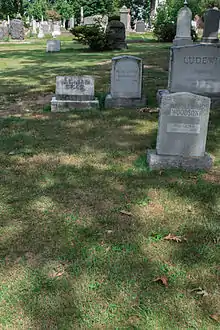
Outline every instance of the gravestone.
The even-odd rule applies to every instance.
[[[44,38],[44,34],[43,29],[41,24],[40,22],[39,27],[38,38]]]
[[[75,26],[75,18],[73,17],[71,18],[70,19],[70,29],[73,29]]]
[[[99,104],[98,100],[94,96],[94,78],[91,76],[57,76],[56,79],[56,96],[52,98],[51,105],[51,112],[65,112],[76,109],[85,110],[96,108],[99,108]]]
[[[99,15],[94,15],[92,16],[84,17],[84,25],[86,26],[90,26],[94,25],[99,24],[105,29],[108,23],[108,16],[104,15],[105,16]]]
[[[145,31],[145,22],[143,21],[137,21],[136,26],[136,32],[139,33],[144,33]]]
[[[84,21],[84,9],[82,6],[80,9],[80,25],[83,25]]]
[[[53,27],[52,36],[54,37],[62,35],[61,34],[61,29],[59,23],[55,23],[54,25],[53,23]]]
[[[5,39],[6,38],[10,37],[9,36],[9,30],[8,25],[4,22],[2,23],[0,23],[0,41]]]
[[[109,22],[106,30],[106,34],[107,44],[108,48],[114,50],[118,50],[127,48],[127,45],[125,40],[126,38],[125,29],[125,25],[122,23],[116,20],[113,20]]]
[[[160,170],[170,168],[182,168],[189,171],[198,170],[209,170],[212,166],[212,158],[205,152],[209,118],[210,106],[210,99],[206,97],[201,96],[190,93],[183,93],[185,92],[166,95],[162,98],[160,109],[159,127],[158,132],[156,150],[148,150],[147,160],[151,169]]]
[[[33,34],[37,34],[37,23],[35,19],[33,19],[32,22],[32,32]]]
[[[218,43],[219,41],[218,35],[220,16],[220,11],[216,8],[217,9],[212,8],[207,10],[204,17],[204,25],[202,41],[204,43]]]
[[[125,5],[120,9],[120,23],[121,21],[124,25],[126,30],[129,30],[128,22],[128,18],[129,10]]]
[[[61,43],[60,40],[48,40],[47,43],[46,51],[49,52],[59,52],[61,47]]]
[[[201,95],[210,97],[214,103],[218,103],[220,100],[220,48],[218,45],[210,44],[199,44],[195,45],[191,45],[176,47],[171,47],[169,77],[168,88],[170,92],[190,92]]]
[[[186,3],[184,6],[184,7],[179,10],[177,20],[176,35],[174,40],[173,41],[173,45],[177,46],[181,46],[191,44],[193,43],[191,35],[191,30],[192,14],[191,10],[188,7]]]
[[[24,40],[24,26],[23,22],[19,19],[13,19],[10,24],[10,30],[11,38],[13,39],[20,40]]]
[[[126,108],[141,107],[146,105],[146,97],[144,97],[142,93],[143,77],[143,67],[142,60],[137,57],[126,55],[120,56],[112,58],[111,84],[111,89],[110,94],[107,95],[105,102],[105,107],[108,108],[121,108],[119,107]]]
[[[45,21],[41,23],[41,27],[44,34],[45,35],[51,34],[50,33],[50,27],[48,23],[48,22]]]

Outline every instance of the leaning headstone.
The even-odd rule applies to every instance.
[[[114,50],[118,50],[127,48],[127,45],[125,40],[126,38],[125,29],[125,25],[119,21],[115,20],[111,20],[113,21],[110,21],[107,27],[106,31],[107,47],[110,49]]]
[[[213,8],[206,11],[204,19],[204,25],[202,41],[204,43],[218,43],[219,41],[218,35],[220,16],[220,11],[216,8],[217,9]]]
[[[120,56],[112,58],[111,86],[110,94],[107,95],[105,102],[105,108],[126,108],[141,107],[146,105],[146,97],[144,97],[142,92],[143,80],[143,67],[142,60],[137,57],[126,55]]]
[[[147,159],[151,170],[158,170],[172,168],[181,168],[189,171],[198,170],[209,170],[212,166],[213,161],[209,154],[205,153],[210,107],[210,100],[209,98],[189,93],[175,93],[173,94],[165,95],[162,99],[160,107],[160,114],[156,150],[148,150]]]
[[[18,19],[13,19],[10,24],[10,30],[11,38],[14,39],[19,40],[23,40],[24,38],[24,22],[23,24],[22,20]]]
[[[60,40],[48,40],[47,43],[46,51],[49,52],[59,52],[61,47],[61,43]]]
[[[176,35],[174,40],[173,41],[173,45],[177,46],[181,46],[191,44],[193,43],[191,35],[191,30],[192,14],[191,10],[188,8],[187,3],[185,3],[184,7],[180,9],[178,13],[177,22]]]
[[[94,78],[91,76],[57,76],[56,79],[56,96],[52,98],[51,105],[51,112],[65,112],[76,109],[82,110],[86,110],[95,108],[99,108],[99,102],[94,96]]]
[[[145,31],[145,22],[143,21],[137,21],[136,26],[136,32],[139,33],[144,33]]]

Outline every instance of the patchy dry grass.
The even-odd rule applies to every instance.
[[[218,329],[220,324],[209,316],[220,314],[219,284],[220,266],[220,243],[219,239],[220,199],[219,173],[220,169],[220,116],[218,110],[211,114],[207,149],[215,158],[215,168],[209,173],[192,174],[179,171],[150,172],[145,163],[146,148],[155,147],[158,113],[141,113],[134,110],[107,110],[82,113],[54,114],[42,111],[55,87],[55,75],[60,74],[95,74],[97,95],[101,97],[108,91],[111,57],[120,53],[88,53],[78,45],[65,41],[60,54],[45,54],[43,42],[27,45],[2,45],[0,54],[1,114],[0,162],[1,264],[0,281],[1,291],[0,313],[2,329]],[[166,87],[168,45],[148,44],[131,44],[127,52],[144,58],[145,90],[148,94],[150,107],[155,107],[155,94],[157,89]],[[163,239],[170,233],[187,239],[179,243]],[[168,288],[153,280],[161,276],[168,278]],[[200,295],[201,290],[192,291],[200,287],[209,295]]]

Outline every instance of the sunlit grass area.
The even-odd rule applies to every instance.
[[[55,79],[57,75],[74,75],[87,74],[95,76],[96,94],[102,104],[105,94],[109,91],[111,58],[120,54],[129,54],[142,57],[144,65],[144,92],[147,96],[150,110],[156,110],[156,89],[167,87],[169,44],[141,43],[129,44],[128,51],[93,53],[65,37],[60,53],[46,54],[46,41],[27,40],[26,44],[0,44],[0,125],[1,129],[0,148],[0,212],[1,216],[0,243],[1,262],[0,275],[0,323],[2,329],[219,329],[220,300],[219,296],[220,252],[220,109],[212,110],[209,126],[207,150],[215,159],[213,170],[208,173],[188,173],[177,171],[150,172],[146,163],[146,148],[155,148],[159,113],[146,111],[107,109],[59,114],[49,113],[49,104],[55,89]],[[169,233],[175,236],[173,241],[165,239]]]

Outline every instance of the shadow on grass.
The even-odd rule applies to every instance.
[[[2,118],[0,147],[1,159],[1,203],[3,236],[1,253],[5,276],[9,276],[19,268],[21,275],[13,281],[11,294],[17,298],[7,303],[17,309],[17,302],[32,327],[43,329],[78,328],[83,327],[96,329],[100,326],[136,327],[168,325],[170,329],[201,324],[205,326],[211,324],[207,316],[219,305],[214,298],[197,302],[186,290],[205,284],[211,290],[217,289],[218,229],[220,187],[207,181],[202,173],[193,174],[177,171],[158,173],[150,172],[145,163],[145,150],[155,146],[157,114],[140,114],[127,110],[113,110],[102,112],[30,115],[25,118]],[[187,242],[174,247],[163,241],[154,242],[155,232],[164,236],[173,230],[188,238]],[[161,275],[169,277],[169,290],[152,281]],[[132,213],[132,215],[122,214],[121,210]],[[192,278],[186,277],[192,271]],[[198,270],[203,274],[199,278]],[[169,265],[172,261],[176,266]]]

